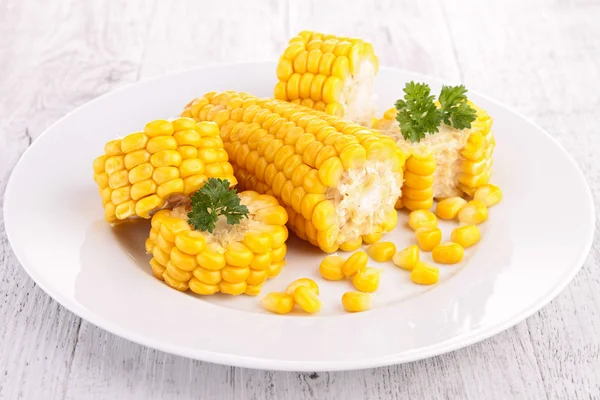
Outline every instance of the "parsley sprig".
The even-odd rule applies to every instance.
[[[455,86],[443,86],[438,99],[440,107],[436,106],[434,96],[430,94],[430,88],[427,84],[411,82],[407,83],[403,90],[405,94],[404,98],[397,101],[395,105],[398,112],[396,118],[400,124],[400,128],[404,138],[412,142],[417,142],[424,138],[427,133],[435,133],[442,122],[457,129],[471,128],[471,124],[476,118],[476,112],[467,102],[466,89],[463,85]]]
[[[196,230],[205,231],[212,233],[220,215],[224,215],[227,219],[227,224],[234,225],[240,223],[242,219],[248,217],[248,208],[244,205],[240,203],[240,199],[235,189],[229,189],[230,181],[214,178],[209,178],[202,188],[195,192],[191,197],[191,203],[192,209],[188,214],[188,221]]]

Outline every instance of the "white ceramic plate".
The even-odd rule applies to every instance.
[[[474,248],[468,249],[463,263],[455,266],[440,266],[440,283],[426,288],[411,283],[408,274],[391,263],[377,265],[382,269],[382,281],[371,311],[351,315],[342,311],[340,299],[344,291],[352,290],[350,282],[327,282],[319,278],[318,266],[324,254],[297,239],[290,238],[287,264],[280,276],[264,285],[263,294],[283,290],[294,278],[311,277],[320,283],[323,311],[317,315],[296,314],[281,316],[266,313],[260,306],[259,297],[201,296],[174,291],[152,276],[143,244],[150,227],[148,220],[112,230],[104,221],[101,204],[92,175],[92,160],[103,151],[104,142],[140,129],[149,120],[176,116],[191,99],[213,90],[234,89],[270,97],[275,81],[275,63],[254,63],[219,66],[199,69],[142,82],[101,97],[72,112],[47,130],[26,152],[15,169],[6,190],[5,225],[16,256],[33,280],[59,303],[86,320],[117,335],[160,350],[205,361],[254,368],[307,371],[356,369],[400,363],[444,353],[487,338],[521,321],[547,303],[564,288],[580,268],[590,248],[593,235],[594,212],[591,194],[579,169],[564,149],[541,129],[514,112],[485,97],[470,92],[470,98],[492,115],[497,140],[493,179],[504,191],[504,201],[490,210],[489,221],[482,225],[483,240]],[[437,93],[442,82],[413,73],[382,68],[377,83],[380,111],[392,106],[407,80],[427,81]],[[403,247],[414,243],[403,213],[398,228],[385,238]],[[447,237],[453,224],[441,225]]]

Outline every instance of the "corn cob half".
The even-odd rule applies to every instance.
[[[371,44],[356,38],[343,37],[308,31],[303,31],[289,41],[288,45],[278,63],[277,72],[278,81],[274,90],[274,96],[278,99],[293,102],[353,121],[366,126],[370,126],[375,115],[376,110],[373,91],[374,78],[378,70],[378,59],[375,55]]]
[[[154,275],[171,287],[181,291],[190,290],[197,294],[210,295],[219,292],[234,295],[244,294],[253,295],[259,294],[263,283],[268,279],[277,276],[285,264],[284,258],[287,250],[285,242],[288,236],[286,225],[287,213],[274,197],[251,191],[238,193],[239,203],[247,208],[247,216],[235,224],[231,224],[227,217],[220,215],[211,231],[196,230],[189,218],[196,195],[192,198],[192,204],[182,205],[170,210],[161,210],[152,217],[150,235],[146,242],[146,251],[153,255],[150,264]],[[225,182],[225,189],[229,182],[210,179],[204,188],[209,188],[211,197],[215,186]],[[217,209],[214,202],[209,208]]]
[[[98,157],[93,161],[94,178],[98,186],[105,212],[105,218],[108,222],[113,223],[132,218],[150,218],[155,211],[172,206],[200,188],[208,177],[226,178],[233,185],[237,184],[216,124],[208,122],[198,123],[189,118],[179,118],[172,121],[156,120],[147,124],[142,132],[136,132],[109,142],[105,146],[105,154]]]
[[[288,209],[290,226],[298,236],[327,252],[356,249],[364,242],[372,243],[379,240],[383,232],[393,229],[398,221],[394,205],[400,194],[404,158],[394,141],[375,131],[307,107],[273,99],[260,99],[248,94],[230,91],[208,94],[191,102],[182,115],[191,117],[198,121],[214,121],[220,126],[224,147],[228,153],[241,188],[273,195]]]
[[[440,199],[466,194],[471,196],[478,187],[489,182],[491,174],[492,158],[495,142],[491,128],[492,120],[486,112],[469,101],[469,105],[476,110],[476,120],[471,123],[471,128],[459,130],[446,125],[441,125],[438,132],[427,136],[418,142],[412,143],[402,136],[396,116],[397,111],[394,107],[385,112],[382,119],[376,121],[373,128],[394,139],[398,145],[408,156],[405,169],[402,204],[410,209],[427,209],[431,207],[433,198]]]

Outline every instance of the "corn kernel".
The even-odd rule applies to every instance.
[[[343,306],[346,311],[351,312],[360,312],[368,310],[372,307],[372,299],[370,293],[356,292],[347,292],[343,294],[341,301]]]
[[[451,197],[439,201],[436,207],[436,213],[439,218],[445,220],[451,220],[455,218],[458,214],[460,210],[467,204],[467,201],[460,197]]]
[[[245,294],[251,296],[256,296],[261,293],[260,292],[262,288],[262,284],[256,285],[252,285],[248,284],[246,288]]]
[[[215,284],[211,284],[205,283],[199,280],[194,277],[189,282],[189,289],[195,293],[202,295],[211,295],[217,293],[220,287]]]
[[[223,280],[218,284],[219,290],[223,293],[232,295],[236,296],[237,295],[244,294],[247,288],[247,284],[245,281],[236,283],[231,283]]]
[[[455,264],[461,261],[464,255],[464,248],[460,245],[456,243],[452,242],[444,242],[434,247],[432,251],[432,257],[435,262],[442,264]]]
[[[484,203],[480,201],[476,200],[471,200],[463,207],[462,207],[458,213],[458,218],[460,222],[465,224],[472,225],[477,225],[487,220],[488,214],[488,210]]]
[[[437,283],[439,278],[439,270],[435,267],[429,265],[423,262],[418,262],[414,268],[411,273],[411,279],[414,283],[424,285],[429,285]]]
[[[356,250],[362,245],[362,237],[358,237],[357,239],[351,240],[346,241],[339,246],[340,250],[348,252]]]
[[[479,187],[475,192],[473,197],[475,201],[479,201],[485,205],[486,207],[490,207],[498,203],[502,200],[502,193],[501,189],[497,186],[492,184],[486,184]]]
[[[301,278],[292,282],[288,285],[286,289],[286,293],[291,294],[293,295],[296,289],[301,286],[305,286],[306,287],[310,290],[314,292],[318,295],[319,293],[319,289],[317,284],[314,280],[307,278]]]
[[[268,273],[270,278],[274,278],[275,277],[281,272],[282,268],[285,264],[285,260],[281,260],[283,261],[276,262],[272,262],[267,268]]]
[[[432,228],[428,227],[420,227],[415,231],[415,235],[419,246],[423,251],[430,251],[437,245],[441,243],[442,233],[440,229],[436,227]]]
[[[359,272],[363,270],[367,266],[368,258],[367,253],[361,250],[354,253],[344,262],[342,266],[342,270],[345,276],[350,277],[354,276]]]
[[[396,251],[396,246],[391,242],[379,242],[370,246],[367,250],[368,255],[374,260],[378,262],[385,262],[391,260],[394,255]]]
[[[264,297],[261,302],[262,306],[268,311],[279,314],[286,314],[292,311],[294,305],[294,301],[293,296],[287,293],[277,292],[271,292]]]
[[[193,270],[194,277],[203,283],[212,285],[216,285],[222,280],[221,271],[219,270],[210,270],[200,267],[198,267]]]
[[[319,267],[319,271],[321,275],[324,279],[332,281],[337,281],[342,280],[346,277],[342,270],[342,267],[345,261],[343,257],[330,255],[325,257],[321,263]]]
[[[238,242],[232,242],[227,245],[227,250],[225,254],[225,259],[227,263],[232,266],[240,267],[244,267],[249,266],[251,262],[254,255],[250,249],[243,244]]]
[[[451,237],[452,242],[456,243],[465,248],[472,246],[478,242],[479,242],[481,236],[479,228],[475,225],[466,225],[454,229],[452,232]]]
[[[437,227],[437,217],[431,211],[427,210],[420,210],[422,209],[413,211],[409,214],[408,224],[413,230],[417,230],[419,228],[433,228]]]
[[[222,279],[230,283],[238,283],[245,282],[248,277],[250,273],[250,267],[240,267],[226,266],[220,271],[221,273]]]
[[[419,249],[417,245],[412,245],[400,251],[394,255],[393,260],[394,264],[404,269],[408,270],[412,270],[419,261]]]
[[[356,274],[352,279],[353,286],[358,290],[362,292],[373,292],[377,290],[379,285],[380,277],[380,273],[378,269],[372,267],[368,267]]]
[[[321,302],[316,291],[306,286],[301,285],[295,288],[293,292],[293,299],[296,304],[304,311],[308,313],[316,313],[320,311],[321,307]]]

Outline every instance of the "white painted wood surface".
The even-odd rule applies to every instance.
[[[51,124],[72,109],[108,91],[135,81],[209,63],[275,59],[292,33],[306,28],[362,36],[373,41],[383,64],[403,68],[466,83],[467,87],[490,95],[524,113],[558,139],[579,162],[597,199],[600,193],[600,136],[597,132],[600,99],[600,0],[487,0],[294,1],[103,0],[0,0],[0,204],[9,174],[23,151]],[[489,340],[443,356],[399,366],[341,373],[289,373],[249,370],[207,364],[151,350],[116,337],[72,315],[41,291],[19,266],[7,241],[0,211],[0,399],[148,399],[169,398],[222,399],[426,399],[433,398],[464,399],[600,399],[600,245],[598,238],[581,272],[555,300],[527,320]]]

